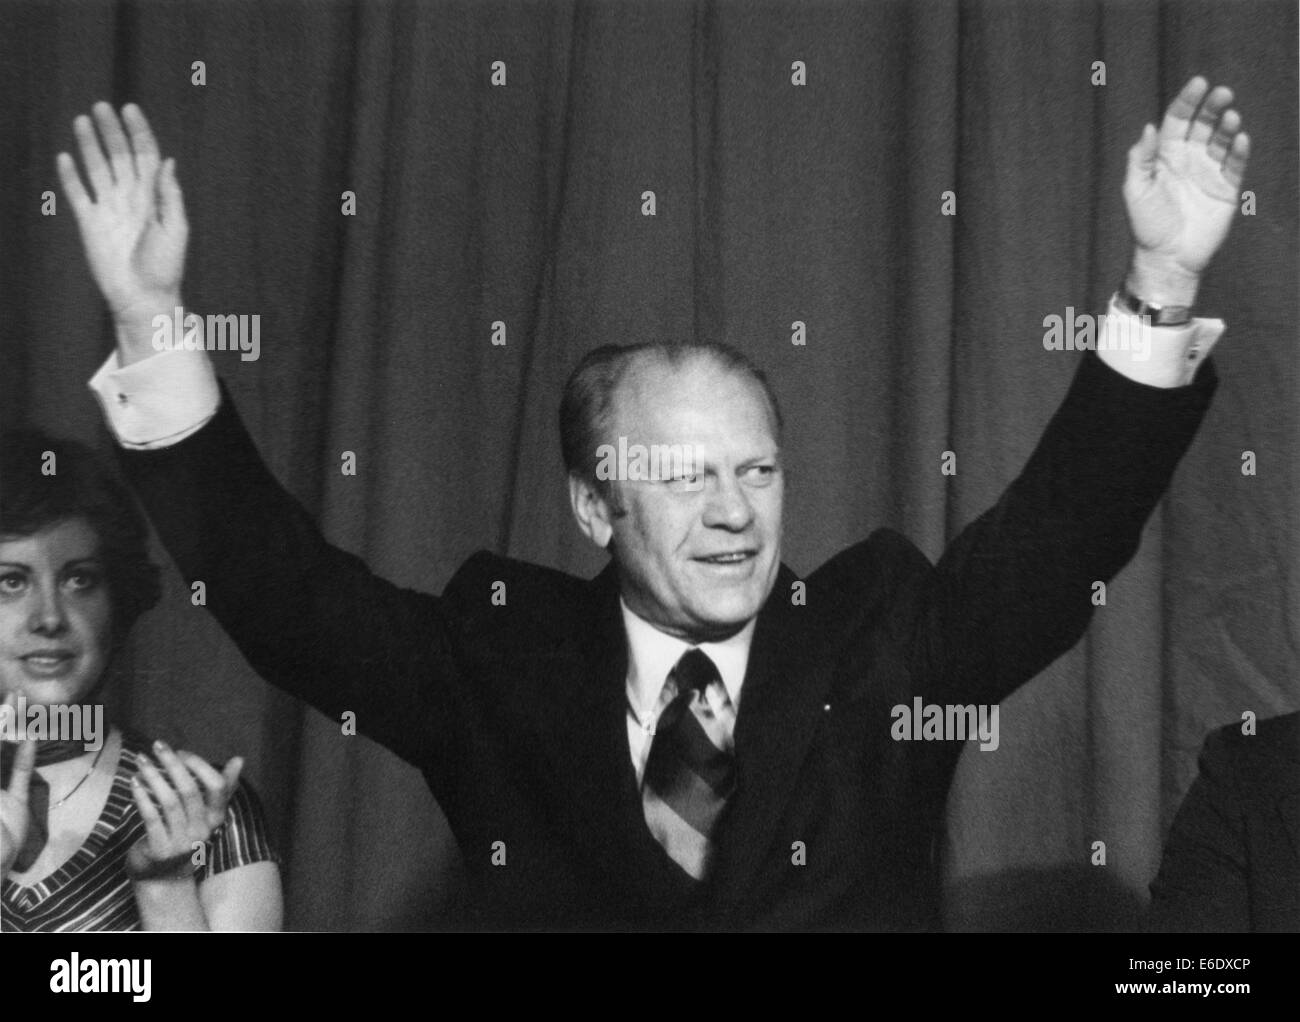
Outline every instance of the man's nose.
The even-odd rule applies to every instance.
[[[63,631],[67,623],[63,597],[57,585],[35,587],[33,594],[34,604],[29,624],[32,631],[40,634],[53,635]]]
[[[743,530],[752,523],[755,511],[738,479],[718,475],[716,486],[709,494],[705,510],[704,525],[712,527],[720,527],[735,531]]]

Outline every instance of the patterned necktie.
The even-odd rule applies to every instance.
[[[679,866],[695,879],[703,879],[709,863],[712,830],[735,786],[733,744],[735,711],[714,662],[699,649],[690,649],[681,657],[667,680],[661,702],[669,700],[657,721],[643,780],[643,807],[650,831]]]

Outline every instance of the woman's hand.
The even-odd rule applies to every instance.
[[[8,788],[0,790],[0,881],[7,877],[26,839],[29,825],[28,793],[36,755],[36,742],[28,740],[18,743],[13,772]],[[13,712],[10,699],[5,699],[6,712]]]
[[[192,858],[196,844],[206,841],[225,819],[227,806],[235,790],[243,763],[240,757],[232,758],[220,772],[196,755],[185,751],[175,752],[162,742],[154,742],[155,754],[165,770],[166,776],[146,757],[142,757],[139,773],[131,779],[133,794],[146,829],[146,835],[131,848],[127,856],[127,871],[134,881],[187,877],[194,872]]]

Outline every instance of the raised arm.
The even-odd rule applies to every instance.
[[[1124,195],[1136,246],[1125,288],[1139,301],[1163,309],[1146,313],[1167,318],[1175,325],[1151,327],[1149,362],[1136,362],[1124,351],[1087,352],[1071,389],[1022,473],[997,504],[952,542],[913,608],[914,664],[940,683],[951,701],[998,700],[1075,644],[1088,625],[1100,583],[1108,583],[1136,551],[1143,527],[1164,492],[1205,411],[1214,387],[1214,367],[1201,365],[1223,326],[1189,317],[1202,270],[1228,234],[1250,147],[1228,90],[1195,77],[1170,105],[1159,132],[1149,124],[1130,153]],[[1111,306],[1111,317],[1127,315],[1118,298]]]
[[[335,718],[354,712],[356,729],[423,767],[450,752],[458,704],[453,693],[458,675],[451,653],[454,619],[445,600],[401,589],[376,577],[360,560],[326,543],[315,523],[267,470],[227,396],[220,396],[204,351],[155,351],[153,318],[175,315],[180,299],[188,229],[173,160],[161,161],[155,137],[140,110],[128,104],[119,120],[107,103],[94,106],[94,119],[77,117],[74,128],[90,191],[68,153],[57,156],[58,171],[76,216],[92,274],[112,312],[117,340],[116,364],[104,367],[128,405],[130,375],[148,400],[165,407],[167,425],[137,437],[124,436],[116,402],[98,390],[120,441],[150,450],[124,452],[123,467],[188,585],[203,582],[207,605],[259,674]],[[129,424],[143,431],[138,414]]]

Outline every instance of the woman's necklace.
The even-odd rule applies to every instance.
[[[96,755],[89,769],[63,798],[56,802],[49,805],[47,812],[51,812],[60,807],[68,801],[90,777],[94,772],[106,746],[108,744],[106,740],[101,746]]]

